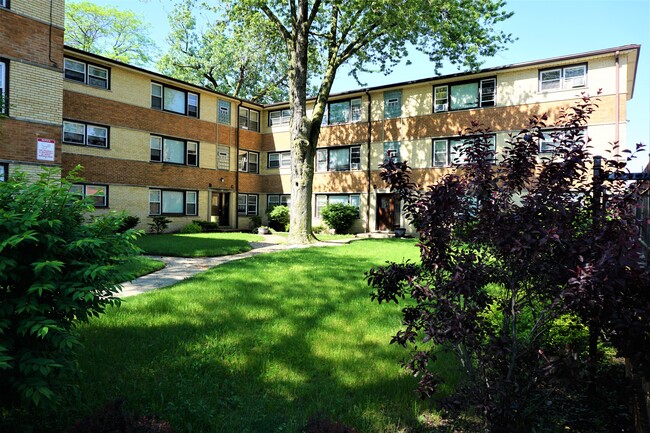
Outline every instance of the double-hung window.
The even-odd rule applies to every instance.
[[[229,101],[225,101],[220,99],[218,102],[218,123],[227,125],[231,125],[231,104]]]
[[[259,153],[250,151],[240,150],[239,153],[239,172],[255,173],[259,173]]]
[[[466,163],[466,158],[462,151],[463,146],[467,145],[471,145],[472,140],[478,139],[477,137],[465,137],[461,138],[445,138],[433,139],[433,158],[432,165],[435,167],[447,167],[456,164],[462,164]],[[496,152],[496,139],[494,135],[490,135],[487,139],[491,146],[492,158],[493,159]]]
[[[548,69],[539,71],[539,89],[541,92],[551,90],[572,89],[586,86],[587,66],[585,63],[580,65],[575,65],[559,68]]]
[[[477,108],[492,107],[496,105],[496,77],[447,85],[434,86],[434,112],[441,112]]]
[[[289,167],[291,163],[291,153],[288,151],[284,152],[268,152],[268,163],[267,167],[272,168]]]
[[[69,80],[75,81],[92,86],[104,89],[109,89],[109,68],[103,67],[75,59],[65,58],[64,61],[64,77]]]
[[[252,131],[259,132],[259,121],[260,115],[259,111],[244,107],[239,107],[239,120],[241,129],[246,129]]]
[[[283,109],[281,110],[269,111],[269,116],[268,125],[270,126],[285,125],[289,125],[290,119],[291,114],[290,109]]]
[[[248,215],[253,216],[258,214],[258,194],[238,194],[237,210],[239,215]]]
[[[401,106],[402,94],[401,90],[396,91],[384,92],[384,119],[396,118],[401,117]]]
[[[400,162],[400,142],[384,142],[384,163],[387,163],[389,161],[396,163]]]
[[[63,121],[63,142],[67,144],[71,144],[94,147],[107,148],[109,147],[109,131],[108,127],[79,122],[67,121]]]
[[[362,102],[361,97],[347,100],[331,102],[327,104],[323,118],[322,125],[331,125],[355,122],[361,121],[361,112]]]
[[[361,170],[361,146],[347,146],[345,147],[338,147],[317,149],[316,162],[316,171],[320,172],[333,171],[342,171]]]
[[[7,80],[8,72],[7,74],[8,68],[8,63],[0,59],[0,114],[6,114],[8,110],[7,96],[8,94],[7,90],[8,86],[8,78]]]
[[[193,216],[198,214],[198,195],[197,191],[183,191],[175,190],[149,189],[149,215],[172,215],[179,216],[186,215]]]
[[[290,194],[268,194],[267,197],[267,211],[272,209],[274,207],[279,205],[288,206],[290,205]]]
[[[322,211],[322,209],[329,204],[333,204],[337,203],[355,206],[358,210],[360,207],[360,194],[317,194],[315,202],[316,204],[315,215],[320,218]]]
[[[563,129],[550,129],[542,132],[543,136],[536,139],[539,141],[539,153],[546,154],[555,153],[558,148],[566,148],[572,145],[574,141],[582,141],[586,140],[586,129],[582,128],[573,136],[569,135],[569,130]]]
[[[199,117],[199,95],[191,92],[161,84],[152,82],[151,85],[151,108],[164,111],[171,112],[197,118]]]
[[[93,204],[96,208],[102,208],[108,206],[108,185],[75,184],[74,184],[70,186],[70,192],[75,196],[80,197],[78,198],[91,197]]]
[[[4,182],[8,180],[8,164],[6,163],[0,163],[0,182]]]
[[[0,7],[7,8],[9,7],[9,0],[0,0]]]
[[[199,150],[199,146],[198,142],[184,140],[153,135],[150,138],[150,161],[192,166],[198,166]]]

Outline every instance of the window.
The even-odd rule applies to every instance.
[[[0,163],[0,182],[6,182],[8,179],[8,164],[4,163]]]
[[[218,123],[229,125],[231,124],[231,114],[230,116],[231,103],[228,101],[218,100]]]
[[[460,137],[454,138],[433,139],[433,167],[446,167],[455,164],[465,164],[465,156],[460,153],[461,148],[468,140],[472,141],[472,137]],[[487,137],[492,147],[493,156],[496,152],[496,140],[494,135]]]
[[[586,86],[586,81],[587,65],[584,64],[580,65],[576,65],[539,71],[539,90],[542,91],[567,89],[571,89]]]
[[[384,142],[384,164],[390,160],[394,163],[400,162],[400,142]]]
[[[280,205],[289,206],[290,204],[290,194],[269,194],[267,197],[267,211],[271,209],[276,206]]]
[[[357,122],[361,120],[361,98],[354,98],[354,99],[332,102],[327,105],[323,118],[323,125],[331,125],[354,122]]]
[[[0,0],[0,7],[9,8],[9,0]]]
[[[257,215],[258,211],[258,195],[254,194],[238,194],[238,204],[237,209],[239,215]]]
[[[291,114],[290,109],[283,109],[269,112],[269,119],[268,124],[269,126],[284,125],[289,125],[290,119]]]
[[[197,142],[183,140],[152,135],[150,138],[150,162],[160,162],[194,166],[198,166],[198,158],[199,146]]]
[[[226,171],[230,170],[230,149],[227,147],[218,147],[217,164],[217,168],[221,170],[226,170]]]
[[[6,62],[0,60],[0,114],[6,114],[8,110],[7,97],[8,92],[7,91],[8,86],[7,73],[8,68]]]
[[[259,153],[250,151],[240,150],[239,153],[239,172],[258,173],[259,171]]]
[[[199,96],[198,94],[156,83],[151,83],[151,108],[164,111],[171,112],[197,118],[199,117]]]
[[[243,107],[239,107],[239,116],[240,128],[249,130],[259,132],[259,113],[258,111]]]
[[[109,138],[108,127],[71,121],[63,121],[63,143],[94,147],[108,148],[108,140]]]
[[[322,210],[326,205],[338,203],[355,206],[359,209],[360,207],[360,194],[316,194],[316,215],[320,218]]]
[[[567,135],[568,130],[556,129],[543,131],[543,138],[535,138],[539,143],[539,152],[548,154],[556,151],[558,147],[562,148],[570,144],[574,140],[585,140],[586,134],[586,129],[582,128],[574,138]]]
[[[171,190],[151,189],[149,192],[149,211],[150,215],[188,215],[192,216],[198,214],[198,203],[197,201],[198,195],[197,191],[181,191]]]
[[[342,147],[317,149],[317,159],[316,170],[320,172],[331,171],[340,171],[361,170],[361,146],[351,146],[349,147]]]
[[[108,205],[108,186],[106,185],[75,184],[70,186],[70,192],[74,195],[80,198],[87,197],[91,197],[93,204],[96,208],[107,207]]]
[[[64,77],[67,79],[103,89],[109,89],[109,69],[78,60],[68,58],[64,58]]]
[[[438,86],[434,86],[434,112],[439,112],[477,108],[492,107],[496,105],[496,79],[494,78],[480,80],[455,84]]]
[[[288,150],[287,152],[272,152],[268,153],[268,168],[272,168],[289,167],[291,163],[291,154]]]
[[[401,90],[396,91],[384,92],[384,118],[388,119],[393,118],[401,117],[401,102],[402,94]]]

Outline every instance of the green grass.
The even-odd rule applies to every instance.
[[[295,249],[228,263],[167,288],[126,299],[121,306],[79,328],[84,344],[79,361],[85,374],[80,381],[80,394],[75,398],[71,393],[57,413],[40,412],[50,424],[63,425],[88,413],[105,402],[121,396],[127,398],[129,409],[141,414],[154,413],[169,421],[175,433],[192,432],[297,432],[310,416],[321,414],[365,432],[377,433],[426,431],[418,420],[421,414],[430,412],[432,403],[419,401],[414,392],[416,380],[403,371],[399,364],[407,353],[400,347],[389,344],[391,336],[399,329],[402,305],[371,303],[363,272],[388,260],[416,259],[418,251],[413,240],[360,240],[345,246]],[[436,368],[452,380],[459,374],[454,360],[442,353]]]
[[[118,272],[130,275],[131,277],[128,281],[136,278],[159,270],[165,268],[165,262],[141,256],[134,256],[117,267]]]
[[[145,254],[154,255],[184,257],[206,257],[230,255],[248,251],[251,249],[249,242],[256,242],[263,241],[263,237],[255,234],[235,232],[237,233],[210,233],[188,234],[173,234],[145,235],[139,238],[136,243],[139,247],[143,249]]]

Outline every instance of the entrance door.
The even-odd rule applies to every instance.
[[[230,214],[230,193],[221,193],[213,192],[212,197],[211,216],[217,221],[220,227],[226,227],[230,226],[229,218]]]
[[[395,222],[395,202],[393,194],[377,194],[377,230],[382,231],[386,231],[393,230]]]

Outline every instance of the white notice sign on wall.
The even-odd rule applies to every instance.
[[[55,140],[41,138],[37,138],[37,160],[48,161],[55,161]]]

